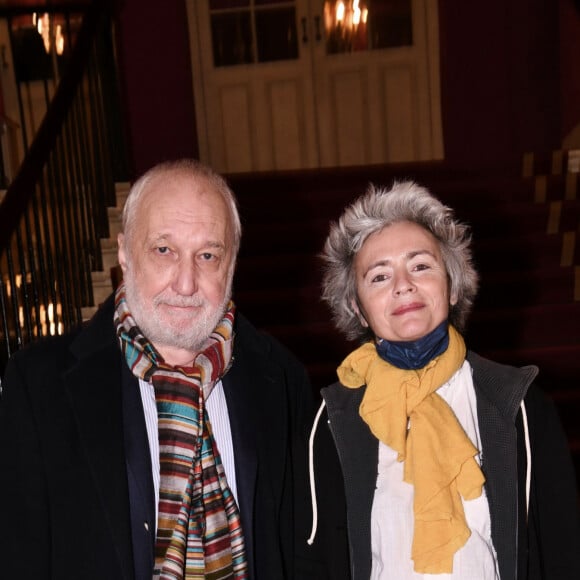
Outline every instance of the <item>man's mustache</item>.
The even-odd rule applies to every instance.
[[[161,305],[161,304],[170,306],[181,307],[201,307],[206,305],[206,301],[199,295],[187,296],[182,296],[176,295],[168,296],[163,293],[154,298],[153,302],[155,306]]]

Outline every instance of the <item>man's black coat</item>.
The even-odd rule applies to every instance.
[[[151,577],[153,500],[149,451],[137,380],[128,373],[121,355],[113,325],[113,303],[110,298],[87,326],[74,335],[39,342],[16,353],[6,368],[0,414],[0,575],[4,578],[71,580],[144,580]],[[325,573],[315,571],[309,554],[305,552],[309,510],[307,480],[306,433],[311,421],[311,390],[304,368],[276,341],[258,332],[241,316],[237,315],[233,365],[223,380],[234,444],[239,502],[252,580],[323,578]]]

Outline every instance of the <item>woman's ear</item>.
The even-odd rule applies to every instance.
[[[447,293],[449,293],[449,304],[450,306],[454,306],[457,304],[458,300],[458,295],[457,290],[453,290],[452,285],[452,281],[451,277],[448,272],[447,275]]]
[[[454,306],[456,305],[458,301],[458,297],[457,292],[453,292],[450,297],[450,306]]]
[[[351,303],[351,307],[363,327],[367,328],[370,326],[369,325],[363,313],[361,308],[356,299],[352,299]]]

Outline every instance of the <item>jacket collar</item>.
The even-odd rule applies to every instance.
[[[488,400],[500,413],[513,422],[518,412],[520,405],[530,385],[538,373],[538,368],[534,366],[515,367],[498,363],[482,357],[468,350],[467,359],[473,370],[475,389]]]

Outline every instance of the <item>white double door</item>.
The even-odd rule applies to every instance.
[[[230,66],[214,66],[210,7],[208,0],[187,0],[200,158],[219,171],[229,173],[363,165],[437,159],[443,158],[439,81],[439,50],[437,4],[436,0],[411,0],[412,16],[412,45],[328,55],[324,37],[323,0],[298,0],[286,3],[296,11],[298,53],[295,59]]]

